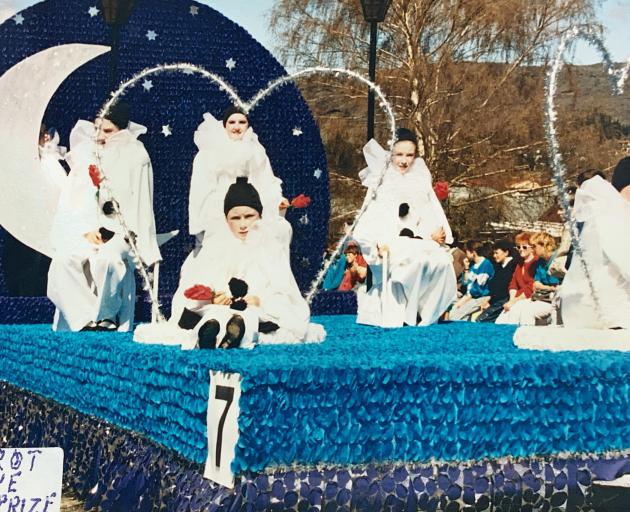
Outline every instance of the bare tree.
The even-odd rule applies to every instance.
[[[547,59],[562,34],[573,24],[593,23],[595,0],[392,0],[386,21],[379,25],[377,81],[395,108],[399,124],[413,128],[419,136],[420,150],[435,178],[448,180],[452,186],[466,187],[470,194],[451,203],[448,214],[463,234],[475,233],[487,220],[502,220],[509,212],[508,196],[548,196],[551,190],[543,123],[544,79]],[[366,72],[370,29],[363,19],[359,0],[276,0],[270,21],[280,44],[279,52],[286,65],[295,69],[313,65],[340,66]],[[328,152],[330,166],[335,172],[352,178],[363,163],[360,152],[364,140],[366,89],[355,82],[315,78],[299,85],[318,118]],[[569,67],[560,96],[562,141],[567,163],[574,175],[585,167],[602,166],[620,146],[602,134],[608,125],[595,108],[591,113],[576,107],[577,88]],[[344,194],[336,214],[348,218],[360,203],[361,187],[333,176],[333,192]],[[383,142],[388,138],[384,117],[377,117],[377,136]]]

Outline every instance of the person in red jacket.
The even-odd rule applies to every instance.
[[[496,320],[496,324],[507,323],[519,323],[514,321],[515,313],[513,310],[515,305],[522,300],[528,299],[532,296],[534,289],[534,277],[537,259],[530,239],[531,233],[521,232],[515,238],[516,247],[521,260],[517,265],[508,288],[509,290],[509,299],[503,306],[503,311]]]

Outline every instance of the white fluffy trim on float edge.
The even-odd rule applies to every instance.
[[[532,350],[569,351],[599,350],[630,351],[630,330],[624,329],[613,330],[597,329],[571,328],[552,326],[522,326],[517,329],[513,338],[514,343],[518,348]]]
[[[177,345],[182,345],[186,346],[191,344],[196,345],[196,332],[184,330],[169,322],[161,322],[155,323],[139,324],[134,331],[134,341],[146,344]]]
[[[169,322],[162,322],[158,323],[139,324],[134,331],[134,341],[145,344],[156,344],[176,346],[180,344],[182,349],[190,349],[195,347],[197,334],[195,330],[188,331],[184,330]],[[270,334],[259,334],[258,344],[270,344],[293,344],[320,343],[324,341],[326,337],[326,332],[321,324],[310,323],[306,334],[303,340],[296,341],[292,339],[291,334],[282,329]]]

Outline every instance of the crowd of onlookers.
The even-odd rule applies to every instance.
[[[552,323],[554,316],[554,296],[566,270],[566,257],[560,257],[556,241],[551,235],[542,232],[532,233],[523,232],[516,235],[513,242],[507,239],[501,239],[492,244],[469,240],[460,247],[453,248],[454,258],[460,258],[463,252],[463,268],[458,278],[460,297],[446,315],[448,320],[462,320],[530,325]]]

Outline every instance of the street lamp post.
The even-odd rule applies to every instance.
[[[369,78],[374,84],[376,77],[377,36],[378,23],[384,21],[390,4],[390,0],[361,0],[364,18],[366,22],[370,23],[370,44],[369,67]],[[367,140],[374,138],[374,129],[375,97],[374,92],[371,88],[368,93],[368,113]]]
[[[101,5],[105,21],[111,28],[111,49],[108,72],[108,92],[114,89],[117,79],[117,74],[119,50],[120,31],[122,26],[128,21],[135,4],[135,0],[101,0]]]

